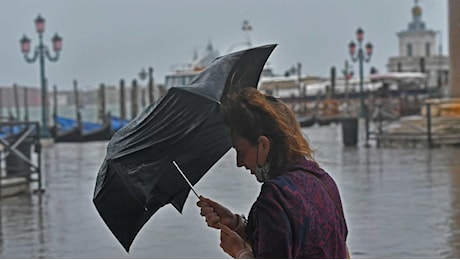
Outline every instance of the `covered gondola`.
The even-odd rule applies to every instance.
[[[111,116],[111,128],[112,134],[113,134],[122,128],[130,122],[130,120],[119,118],[121,117]]]
[[[110,140],[110,139],[112,135],[112,130],[110,121],[107,120],[107,123],[102,124],[89,122],[83,122],[82,121],[80,130],[81,134],[81,142],[98,141],[105,141]]]
[[[61,142],[78,142],[101,141],[105,141],[110,140],[111,136],[113,135],[110,120],[108,123],[102,124],[91,122],[87,122],[76,119],[54,115],[55,125],[51,128],[51,132],[54,140],[56,143]]]

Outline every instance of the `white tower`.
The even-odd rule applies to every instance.
[[[437,35],[441,36],[441,31],[427,29],[422,18],[422,9],[419,5],[417,0],[415,0],[415,3],[411,10],[412,16],[412,20],[408,25],[407,29],[397,33],[399,44],[399,56],[394,57],[390,57],[387,66],[387,70],[391,72],[423,72],[427,74],[427,84],[431,87],[442,87],[447,83],[449,67],[449,60],[447,56],[443,56],[441,47],[442,39],[439,39],[439,45],[437,49]]]

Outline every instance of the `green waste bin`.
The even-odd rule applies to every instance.
[[[358,118],[356,117],[346,117],[341,119],[342,131],[342,137],[344,146],[356,146],[358,141]]]

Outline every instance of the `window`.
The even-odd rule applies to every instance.
[[[430,55],[430,48],[431,46],[429,42],[425,44],[425,53],[428,58]]]
[[[407,56],[411,57],[412,55],[412,44],[408,43],[407,46]]]

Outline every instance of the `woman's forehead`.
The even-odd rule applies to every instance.
[[[236,148],[244,148],[250,145],[249,141],[246,139],[242,137],[235,134],[232,134],[231,137],[233,145]]]

